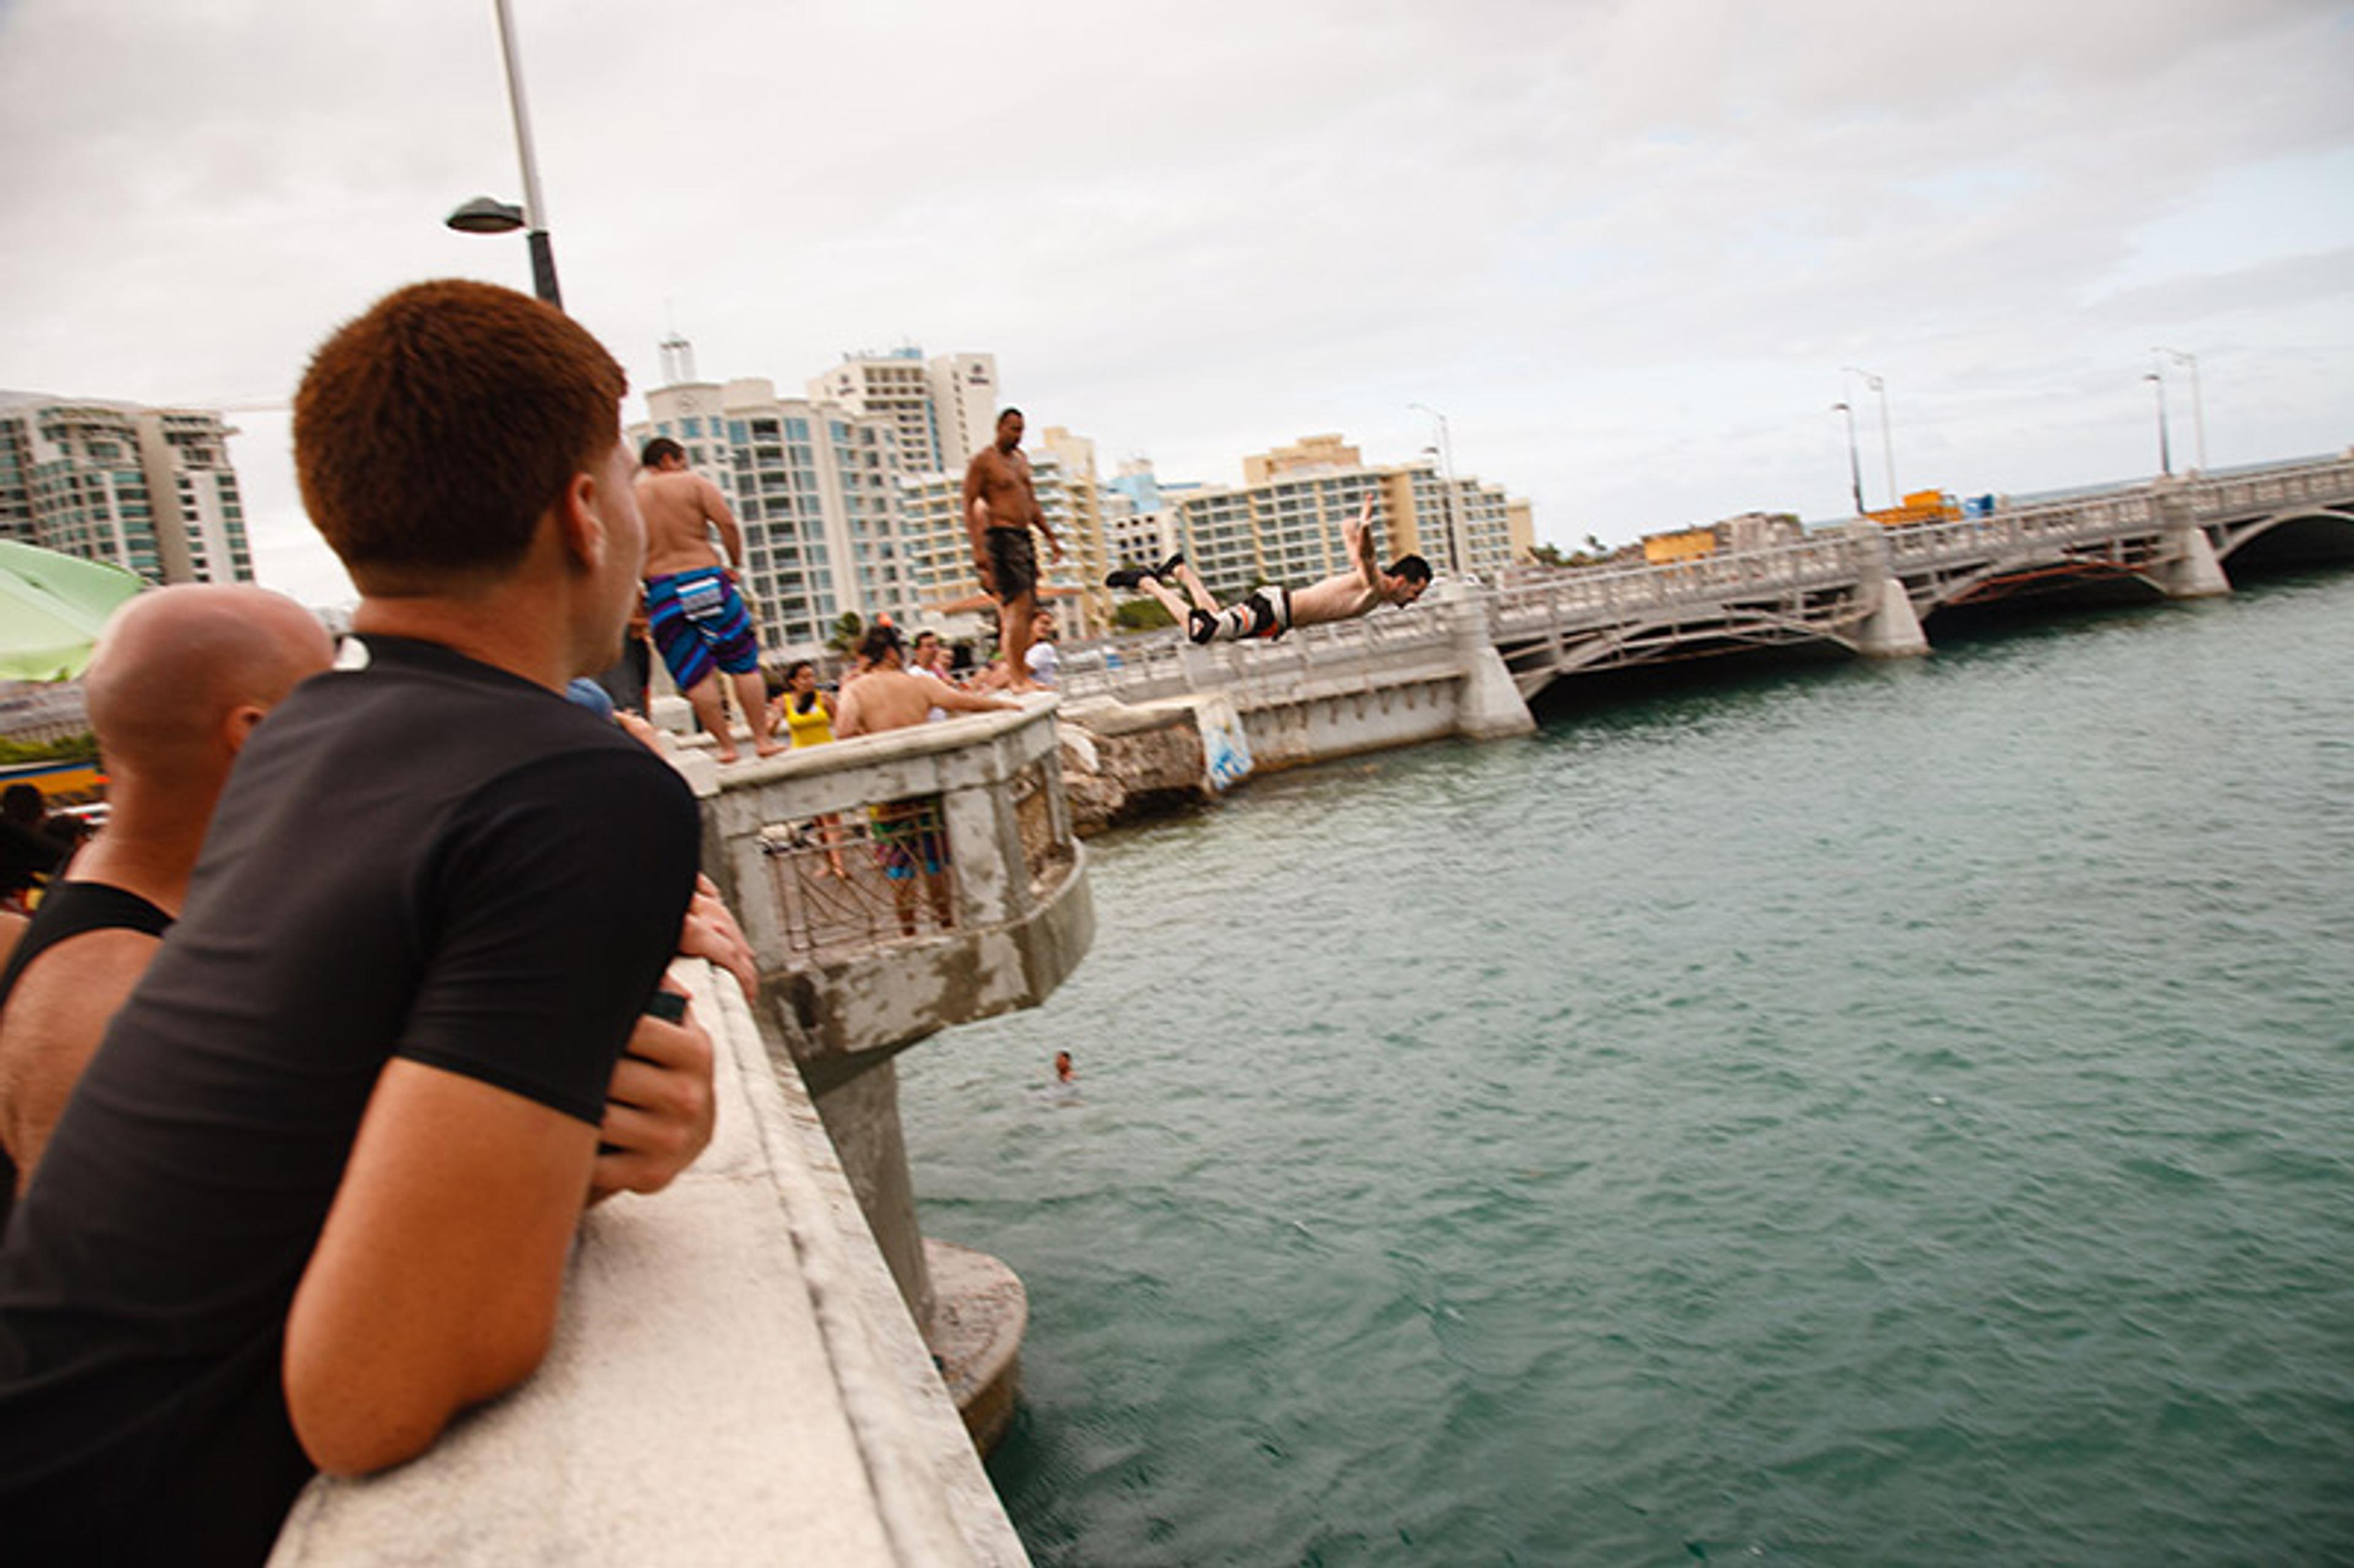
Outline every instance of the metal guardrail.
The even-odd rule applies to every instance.
[[[1076,837],[1060,791],[1051,702],[968,716],[819,746],[729,768],[705,810],[706,863],[715,866],[768,971],[1021,919],[1055,897],[1077,866]]]

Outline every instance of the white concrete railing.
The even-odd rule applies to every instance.
[[[650,1566],[791,1561],[844,1568],[1019,1564],[1027,1561],[883,1260],[805,1092],[772,1065],[735,983],[695,960],[675,966],[717,1048],[718,1122],[712,1146],[666,1192],[651,1197],[619,1196],[588,1213],[571,1261],[554,1344],[539,1372],[521,1388],[461,1418],[424,1457],[373,1478],[313,1481],[281,1532],[271,1568],[507,1568],[519,1563]]]
[[[854,1054],[904,1044],[950,1025],[1037,1002],[1076,965],[1092,934],[1091,907],[1085,903],[1084,862],[1060,783],[1054,698],[1034,697],[1016,709],[970,715],[742,762],[722,770],[704,795],[705,867],[720,882],[772,985],[764,1003],[782,1034],[803,1033],[811,1049]],[[920,832],[875,814],[904,804]],[[890,880],[884,864],[896,857],[912,875]]]

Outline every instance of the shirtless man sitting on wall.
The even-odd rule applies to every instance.
[[[1330,577],[1296,592],[1276,584],[1257,589],[1237,605],[1221,609],[1181,552],[1156,567],[1126,567],[1107,575],[1108,587],[1131,590],[1141,588],[1162,605],[1198,645],[1215,641],[1275,640],[1292,628],[1357,618],[1385,603],[1405,607],[1418,599],[1433,580],[1430,567],[1420,555],[1405,554],[1385,569],[1376,566],[1370,529],[1373,501],[1369,495],[1359,516],[1342,524],[1343,539],[1354,569]],[[1167,587],[1162,579],[1174,575],[1192,599],[1190,606]]]
[[[643,447],[634,495],[646,526],[645,602],[652,638],[680,692],[687,698],[700,725],[715,738],[717,759],[729,763],[738,758],[719,677],[726,672],[760,757],[784,749],[772,736],[754,628],[734,577],[745,554],[740,527],[716,486],[688,470],[684,450],[673,440],[658,436]],[[707,524],[716,524],[727,554],[724,561],[708,542]]]

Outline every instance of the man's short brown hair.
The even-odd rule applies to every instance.
[[[557,309],[506,289],[471,281],[444,280],[401,288],[332,335],[314,355],[295,398],[292,432],[301,492],[313,523],[363,588],[423,588],[443,578],[496,571],[521,559],[541,517],[570,481],[615,444],[626,374],[595,338]]]

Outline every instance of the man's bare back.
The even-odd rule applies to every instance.
[[[635,498],[646,526],[647,550],[644,575],[656,577],[722,565],[740,565],[740,532],[722,493],[707,480],[684,469],[643,469],[634,479]],[[724,559],[709,542],[708,525],[717,524],[731,559]]]
[[[954,712],[981,712],[1013,707],[1018,705],[908,673],[896,664],[875,669],[843,689],[833,726],[837,739],[923,725],[932,708],[940,707]]]

